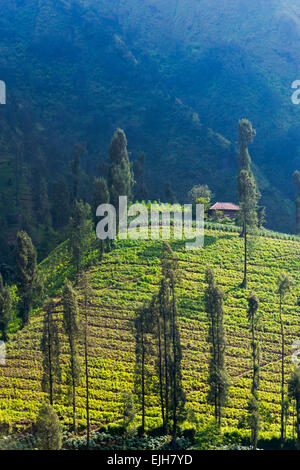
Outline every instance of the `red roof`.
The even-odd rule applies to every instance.
[[[221,210],[219,211],[225,210],[234,211],[238,211],[240,210],[239,206],[229,202],[217,202],[209,209],[212,210]]]

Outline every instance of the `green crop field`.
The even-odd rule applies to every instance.
[[[249,259],[249,282],[247,290],[239,288],[243,275],[243,242],[238,234],[215,230],[207,230],[205,234],[205,247],[199,251],[186,251],[183,241],[173,241],[172,246],[178,255],[181,279],[177,292],[183,355],[183,382],[187,400],[187,408],[194,410],[199,420],[204,423],[213,419],[213,410],[207,403],[208,345],[206,340],[208,328],[207,316],[204,310],[205,270],[209,265],[214,269],[217,281],[225,293],[225,322],[227,337],[227,366],[231,381],[228,405],[225,410],[223,425],[231,428],[242,427],[243,419],[247,412],[247,401],[250,395],[251,360],[250,351],[250,337],[246,313],[248,295],[254,291],[260,299],[261,324],[258,331],[262,349],[260,397],[264,410],[263,431],[269,435],[279,435],[280,419],[280,327],[278,315],[279,303],[276,287],[277,276],[283,272],[289,273],[299,286],[300,242],[261,237]],[[135,357],[135,348],[133,332],[133,321],[135,309],[145,300],[149,300],[158,287],[161,271],[162,241],[117,241],[112,252],[105,254],[102,263],[98,262],[96,248],[91,248],[87,262],[94,295],[88,309],[91,386],[90,408],[91,422],[94,428],[120,420],[119,406],[122,390],[133,390],[133,377]],[[42,329],[43,312],[38,309],[33,312],[29,325],[12,335],[7,347],[6,365],[0,366],[0,421],[9,421],[19,428],[33,421],[44,397],[41,387],[41,364],[40,341]],[[59,290],[64,278],[72,276],[72,267],[69,262],[67,244],[62,244],[40,266],[45,278],[48,291],[56,300],[57,319],[61,324],[62,314]],[[300,337],[300,309],[297,305],[297,287],[286,298],[283,308],[286,328],[286,375],[287,379],[293,366],[291,358],[293,342]],[[71,423],[72,409],[68,399],[66,382],[64,378],[60,396],[56,397],[55,410]],[[159,403],[155,396],[147,396],[146,424],[148,428],[160,425]],[[78,389],[78,420],[83,426],[85,418],[85,389],[83,383]],[[62,364],[67,364],[68,345],[61,330],[62,349],[61,354]],[[289,420],[288,433],[292,433],[293,409]],[[84,313],[81,299],[80,314]]]

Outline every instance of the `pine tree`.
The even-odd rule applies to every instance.
[[[282,274],[278,276],[277,287],[277,293],[279,296],[279,316],[280,324],[281,346],[281,440],[283,444],[285,437],[285,417],[287,410],[287,405],[285,397],[285,362],[284,364],[285,356],[285,334],[283,314],[282,304],[287,294],[288,294],[295,284],[294,280],[286,274]]]
[[[170,348],[171,344],[170,331],[170,293],[169,284],[165,278],[161,278],[160,288],[158,294],[159,319],[159,323],[161,334],[162,349],[163,371],[164,382],[163,385],[164,392],[165,414],[165,421],[166,431],[170,430],[169,429],[170,395],[170,361]]]
[[[296,235],[300,235],[300,172],[297,170],[296,170],[293,175],[293,181],[296,188],[295,204],[296,214]]]
[[[163,276],[160,282],[160,286],[158,294],[153,296],[150,306],[150,313],[154,340],[156,347],[156,368],[158,376],[161,412],[163,424],[163,431],[166,435],[167,431],[172,431],[172,442],[174,446],[176,442],[177,426],[178,420],[182,417],[185,401],[185,396],[182,385],[182,378],[181,363],[182,357],[180,335],[178,324],[178,318],[175,286],[178,281],[177,260],[169,244],[165,243],[164,248],[164,253],[162,259],[162,270]]]
[[[49,226],[52,224],[50,210],[50,205],[48,195],[48,188],[46,180],[44,175],[46,171],[45,164],[45,160],[38,150],[36,160],[31,169],[31,174],[30,183],[32,200],[33,204],[34,214],[36,220],[34,225],[44,225]]]
[[[239,174],[239,191],[241,195],[240,206],[240,216],[242,220],[243,227],[244,243],[244,277],[241,286],[246,289],[247,283],[247,267],[248,245],[248,233],[250,232],[255,233],[255,229],[258,225],[257,214],[257,205],[258,197],[257,187],[252,173],[245,170],[241,170]]]
[[[258,203],[260,196],[251,167],[251,158],[248,149],[249,144],[253,142],[256,132],[253,128],[251,122],[246,119],[239,120],[239,138],[240,150],[238,158],[239,167],[238,180],[238,189],[240,209],[239,219],[241,220],[243,229],[242,234],[244,237],[244,278],[242,283],[242,287],[245,288],[247,284],[247,250],[248,232],[253,232],[258,225]]]
[[[96,215],[97,207],[102,204],[108,204],[110,201],[110,196],[106,179],[102,177],[100,178],[95,178],[94,183],[94,189],[92,201],[92,212],[94,220],[95,227],[97,226],[98,220]],[[104,241],[100,239],[99,242],[99,246],[100,260],[102,259],[104,250]]]
[[[209,268],[206,273],[206,281],[208,285],[205,294],[205,303],[209,324],[209,329],[208,340],[210,344],[209,381],[209,385],[208,402],[214,405],[214,412],[216,421],[220,427],[221,425],[222,409],[226,403],[229,384],[225,361],[226,345],[224,323],[224,314],[223,303],[224,293],[216,284],[213,271]]]
[[[240,150],[238,158],[239,167],[239,171],[244,170],[248,172],[251,170],[251,158],[249,154],[248,147],[253,141],[256,135],[256,131],[254,130],[250,121],[246,119],[240,119],[239,122],[239,129],[238,127],[239,138]],[[241,200],[241,193],[240,198]]]
[[[259,320],[258,308],[259,302],[257,296],[254,294],[248,298],[248,309],[247,314],[251,335],[251,341],[252,363],[253,369],[251,389],[251,393],[252,397],[250,398],[248,406],[249,412],[249,421],[251,429],[251,444],[253,449],[256,450],[257,446],[258,434],[260,427],[260,421],[261,419],[259,411],[259,399],[257,391],[259,386],[260,376],[259,378],[260,362],[260,353],[259,342],[256,335],[256,331]]]
[[[153,326],[153,330],[154,340],[156,344],[157,349],[156,362],[156,367],[158,375],[159,385],[160,406],[163,425],[163,431],[165,435],[167,431],[166,413],[165,410],[165,396],[164,392],[165,374],[163,355],[163,329],[162,320],[160,314],[160,310],[159,306],[158,295],[154,294],[151,301],[150,305],[151,319]]]
[[[17,234],[15,253],[16,259],[16,282],[20,298],[20,314],[23,326],[29,322],[29,314],[34,298],[35,292],[40,286],[40,281],[37,264],[37,254],[30,238],[26,232],[22,231]]]
[[[63,179],[54,182],[52,189],[51,204],[51,212],[53,221],[53,225],[56,230],[66,227],[69,221],[70,215],[70,200],[69,202],[70,197],[65,180]]]
[[[134,187],[134,199],[140,202],[145,201],[148,199],[148,190],[147,186],[145,182],[145,174],[144,170],[146,157],[145,156],[144,152],[139,152],[138,159],[134,162],[133,166],[133,170],[136,181],[136,183]]]
[[[38,446],[40,450],[57,450],[61,449],[62,443],[62,431],[60,423],[57,415],[52,406],[49,404],[44,403],[40,408],[36,423],[37,430]]]
[[[260,230],[263,226],[266,220],[266,207],[264,206],[258,206],[257,211],[258,224],[257,225]]]
[[[90,208],[89,204],[85,204],[81,201],[75,201],[73,206],[72,215],[70,222],[69,231],[70,248],[73,262],[75,266],[76,270],[77,278],[81,269],[84,257],[88,249],[89,243],[89,238],[92,232],[92,226]]]
[[[90,447],[90,418],[89,399],[90,395],[89,382],[89,346],[88,339],[89,335],[88,312],[88,305],[90,304],[91,298],[93,295],[93,291],[86,273],[83,273],[81,280],[81,287],[83,295],[84,307],[84,328],[83,326],[84,334],[84,346],[85,368],[86,396],[86,409],[87,431],[87,451]]]
[[[109,153],[108,185],[110,194],[110,202],[115,208],[118,215],[119,200],[119,196],[127,196],[130,203],[132,196],[132,190],[134,183],[133,175],[131,169],[127,147],[127,141],[126,136],[123,130],[117,129],[111,141]]]
[[[176,294],[176,286],[179,282],[178,261],[169,243],[164,242],[164,249],[162,261],[162,272],[166,280],[169,284],[170,292],[170,302],[169,306],[170,312],[169,318],[170,328],[170,340],[171,344],[170,349],[170,384],[171,394],[170,398],[173,417],[172,435],[173,443],[175,446],[177,435],[177,423],[183,411],[185,400],[185,394],[182,385],[182,374],[181,365],[182,355],[180,335],[178,325],[178,316]]]
[[[148,360],[152,350],[152,344],[150,338],[150,333],[152,332],[152,328],[150,310],[148,305],[145,304],[136,310],[134,324],[135,346],[135,373],[134,378],[135,392],[141,404],[142,418],[141,435],[144,435],[145,429],[145,413],[146,405],[145,401],[146,399],[147,385],[149,381],[150,375]]]
[[[71,166],[73,182],[72,186],[71,197],[71,204],[72,206],[79,197],[80,174],[81,169],[80,168],[80,162],[81,158],[86,152],[86,147],[84,143],[79,143],[74,146],[73,152],[73,156]]]
[[[79,318],[77,296],[70,282],[66,280],[64,284],[62,296],[63,310],[63,322],[64,330],[67,336],[70,350],[70,371],[69,377],[72,389],[73,419],[73,426],[74,434],[76,431],[76,387],[79,382],[81,370],[80,369],[80,360],[78,352],[78,343],[80,331],[79,328]]]
[[[129,391],[123,391],[121,395],[121,403],[120,410],[122,418],[124,431],[124,437],[130,425],[133,421],[136,415],[136,407],[133,394]],[[124,445],[124,440],[123,442],[123,447]]]
[[[176,196],[176,195],[171,185],[170,181],[167,181],[165,187],[165,192],[166,202],[170,204],[175,204],[178,202]]]
[[[39,224],[43,224],[51,227],[52,222],[51,220],[50,205],[48,195],[48,189],[46,179],[43,177],[36,179],[34,187],[35,189],[35,201],[36,217]]]
[[[52,406],[54,401],[55,386],[60,385],[61,375],[61,371],[59,359],[60,357],[60,347],[58,331],[57,319],[54,318],[55,304],[53,300],[49,299],[45,305],[45,311],[43,325],[43,333],[41,343],[41,349],[43,357],[43,365],[42,388],[44,392],[49,394],[49,401]]]
[[[3,280],[1,273],[0,274],[0,331],[2,336],[2,340],[6,342],[8,338],[7,335],[7,330],[10,323],[12,319],[12,311],[11,309],[12,305],[10,293],[10,290],[8,286],[4,285]]]
[[[296,422],[297,444],[297,449],[300,450],[300,366],[293,371],[293,372],[288,384],[288,391],[289,397],[290,399],[294,399],[296,403]]]

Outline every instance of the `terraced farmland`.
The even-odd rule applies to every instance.
[[[265,409],[264,431],[279,433],[280,392],[280,328],[278,316],[278,299],[276,293],[276,279],[283,270],[293,276],[299,287],[300,275],[300,243],[295,241],[261,238],[249,262],[249,283],[247,291],[240,289],[243,265],[243,244],[237,233],[229,233],[212,230],[206,232],[204,249],[200,251],[185,251],[183,242],[175,242],[171,245],[178,255],[182,280],[177,290],[181,335],[183,346],[183,375],[188,407],[194,410],[202,422],[211,420],[213,416],[212,409],[206,402],[208,362],[208,347],[206,340],[208,326],[204,309],[205,271],[208,265],[213,267],[218,282],[226,294],[225,302],[227,341],[227,362],[231,383],[228,406],[225,411],[224,426],[237,427],[246,412],[250,386],[250,338],[246,316],[247,298],[250,292],[255,291],[260,299],[261,324],[259,334],[262,352],[260,397]],[[96,262],[97,254],[95,249],[91,249],[89,273],[95,294],[89,307],[91,387],[91,421],[94,426],[104,425],[119,420],[119,402],[122,390],[133,390],[133,374],[135,357],[132,324],[135,309],[157,290],[161,272],[160,261],[162,242],[123,241],[117,243],[114,250],[105,256],[102,263]],[[6,366],[0,366],[0,418],[21,425],[35,419],[37,411],[44,397],[41,388],[41,355],[39,350],[43,313],[36,309],[27,328],[14,335],[8,346]],[[57,249],[41,266],[49,289],[57,301],[57,319],[61,323],[62,313],[58,288],[64,277],[71,274],[72,268],[68,264],[68,253],[65,245]],[[298,287],[285,299],[284,310],[286,329],[286,357],[287,377],[292,367],[291,354],[293,341],[299,338],[300,328],[300,309],[297,303]],[[160,424],[158,401],[154,396],[148,396],[147,427]],[[55,408],[63,416],[71,421],[71,407],[66,394],[67,386],[63,384],[61,396],[57,398]],[[85,390],[83,384],[78,390],[78,414],[79,422],[85,423]],[[61,362],[66,363],[68,350],[65,338],[61,333],[62,347]],[[292,428],[292,415],[289,420],[288,433]]]

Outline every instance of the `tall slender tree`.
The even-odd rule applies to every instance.
[[[242,234],[244,238],[244,278],[242,283],[242,287],[246,288],[247,282],[247,252],[248,232],[254,231],[258,224],[258,214],[259,210],[258,203],[260,196],[251,167],[251,158],[248,149],[249,144],[253,142],[256,132],[253,128],[251,122],[246,119],[240,119],[238,128],[240,149],[238,157],[239,170],[238,171],[238,189],[240,209],[240,213],[239,218],[243,228]]]
[[[180,334],[178,323],[178,316],[176,296],[176,283],[178,282],[177,259],[169,244],[164,244],[164,251],[162,259],[162,272],[163,276],[160,282],[159,292],[153,296],[150,306],[150,312],[154,338],[156,346],[156,369],[158,375],[160,402],[164,433],[171,432],[173,445],[176,445],[177,428],[177,424],[183,413],[185,401],[185,395],[182,384],[182,377],[181,362],[182,358]]]
[[[258,223],[257,225],[260,230],[263,226],[266,220],[266,207],[264,206],[259,205],[257,209],[257,213]]]
[[[86,411],[87,433],[87,451],[90,447],[90,416],[89,399],[90,395],[89,376],[89,340],[88,342],[89,334],[88,311],[88,306],[90,305],[91,299],[93,295],[93,291],[86,273],[83,273],[81,280],[81,287],[83,295],[84,309],[84,328],[83,326],[84,334],[84,345],[85,367],[85,371],[86,393]]]
[[[241,286],[245,289],[247,286],[247,274],[248,240],[248,236],[249,232],[255,233],[258,221],[257,220],[257,208],[258,194],[256,185],[253,174],[245,170],[241,170],[239,174],[239,188],[241,196],[240,205],[240,216],[242,220],[243,227],[244,245],[244,275],[243,280]]]
[[[163,432],[166,433],[167,429],[166,415],[165,408],[166,408],[165,401],[164,385],[165,381],[165,373],[163,355],[163,329],[162,320],[160,314],[160,310],[159,306],[158,295],[154,294],[151,301],[150,305],[150,309],[153,326],[153,332],[156,345],[157,346],[156,365],[158,375],[159,385],[159,390],[161,413],[163,425]]]
[[[169,316],[171,341],[170,354],[170,376],[171,398],[171,404],[173,419],[172,432],[173,444],[176,444],[177,432],[177,424],[184,407],[185,401],[185,395],[182,384],[182,371],[181,369],[182,353],[180,336],[178,324],[178,316],[176,294],[176,286],[179,282],[179,271],[178,260],[169,243],[164,242],[164,247],[162,261],[162,273],[169,284],[170,292],[170,303],[169,307],[171,312]]]
[[[134,184],[134,180],[128,153],[127,148],[127,141],[125,133],[122,129],[117,129],[111,141],[109,152],[108,186],[110,194],[110,202],[116,209],[118,216],[119,196],[127,196],[129,201],[132,199],[132,189]]]
[[[49,394],[49,401],[52,406],[54,401],[55,386],[60,384],[61,378],[61,371],[59,357],[60,359],[60,347],[58,330],[57,319],[54,318],[55,306],[55,302],[50,298],[45,305],[45,311],[43,325],[43,333],[41,341],[41,349],[43,357],[43,363],[42,388],[44,392]]]
[[[170,430],[169,429],[170,395],[170,361],[170,350],[171,340],[169,332],[170,332],[170,292],[169,285],[166,279],[162,278],[161,280],[159,293],[158,294],[159,316],[160,329],[162,334],[163,356],[164,395],[165,409],[166,431]]]
[[[226,404],[229,384],[229,380],[226,368],[225,358],[226,350],[226,346],[224,322],[224,311],[223,304],[224,294],[220,288],[216,285],[214,274],[209,268],[206,272],[206,281],[208,285],[205,294],[205,305],[209,323],[209,327],[208,340],[210,344],[209,380],[208,402],[214,405],[214,412],[216,421],[220,427],[221,425],[222,411],[225,404]]]
[[[39,281],[40,281],[37,264],[37,254],[32,242],[31,239],[26,232],[20,231],[17,236],[15,252],[16,262],[16,282],[20,298],[20,314],[23,326],[27,324],[29,320],[29,313],[34,299],[34,295],[37,289],[40,285]]]
[[[247,171],[251,171],[251,158],[249,153],[248,146],[253,142],[255,135],[256,137],[256,132],[253,128],[251,122],[246,119],[240,119],[238,125],[238,132],[240,149],[238,157],[239,171],[243,170]],[[240,197],[241,200],[241,194]]]
[[[34,178],[34,195],[33,193],[34,198],[35,210],[36,215],[38,224],[44,224],[47,226],[51,226],[52,224],[50,209],[50,204],[48,196],[48,188],[46,180],[44,177],[39,176],[36,178]]]
[[[136,310],[134,323],[135,345],[135,353],[136,357],[135,364],[135,392],[141,404],[142,418],[141,435],[144,435],[145,429],[145,418],[147,386],[151,377],[149,367],[149,360],[152,350],[152,343],[150,337],[152,330],[151,318],[149,305],[145,304]]]
[[[145,180],[145,162],[146,158],[144,152],[139,152],[138,158],[135,161],[133,165],[133,170],[136,181],[136,183],[134,187],[134,196],[135,200],[140,201],[146,201],[148,197],[148,189]]]
[[[80,360],[78,352],[78,343],[80,331],[79,326],[79,319],[77,295],[70,282],[67,279],[64,284],[62,296],[63,310],[63,322],[64,330],[67,336],[69,345],[70,355],[70,365],[68,379],[70,380],[72,391],[73,419],[73,426],[74,434],[76,431],[76,388],[79,382],[81,373]]]
[[[259,302],[256,295],[252,294],[248,299],[248,307],[247,314],[251,335],[252,370],[251,398],[250,398],[248,406],[249,410],[249,419],[251,430],[251,443],[253,450],[257,449],[258,432],[259,432],[261,419],[259,411],[259,402],[258,391],[260,379],[259,373],[260,369],[260,351],[259,342],[257,338],[257,328],[259,320],[258,308]]]
[[[296,218],[296,234],[299,235],[300,235],[300,171],[296,170],[293,175],[293,180],[296,190],[295,200]]]
[[[300,450],[300,367],[297,367],[293,372],[288,384],[288,392],[290,399],[294,399],[296,403],[296,422],[297,444],[297,449]]]
[[[94,189],[92,203],[92,211],[95,227],[97,226],[98,220],[96,215],[97,207],[102,204],[108,204],[110,201],[110,196],[106,179],[102,177],[100,178],[95,178],[94,183]],[[100,260],[102,260],[104,249],[104,241],[100,239],[99,248]]]
[[[80,175],[81,170],[80,165],[80,161],[82,157],[86,152],[86,145],[83,143],[79,143],[74,146],[72,160],[71,164],[72,176],[72,183],[71,200],[71,204],[72,206],[75,202],[75,201],[79,199],[79,195]]]
[[[70,198],[69,194],[65,180],[62,178],[53,183],[51,194],[51,211],[54,229],[57,230],[61,229],[67,226],[70,216]]]
[[[77,278],[82,267],[82,264],[89,245],[88,241],[92,231],[91,213],[89,204],[85,204],[81,201],[75,201],[73,207],[71,221],[70,219],[69,233],[70,247],[72,256],[72,260],[75,266]]]
[[[281,346],[281,440],[283,444],[285,437],[285,416],[286,412],[285,387],[285,333],[283,313],[283,303],[285,298],[294,286],[295,284],[294,279],[284,273],[279,276],[277,282],[277,293],[279,297],[279,318],[280,324]]]
[[[165,185],[165,194],[166,202],[171,204],[175,204],[178,202],[177,199],[176,195],[173,189],[170,181],[167,181]]]
[[[12,303],[10,294],[10,290],[8,286],[4,285],[3,280],[1,273],[0,274],[0,331],[2,336],[2,340],[6,342],[8,338],[7,333],[8,326],[12,319]]]

